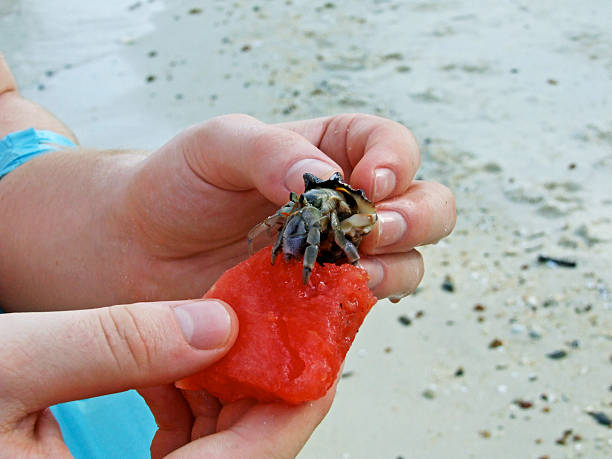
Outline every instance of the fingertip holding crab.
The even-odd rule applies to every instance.
[[[372,198],[373,202],[378,202],[389,196],[395,188],[396,184],[396,180],[394,172],[390,169],[386,168],[377,168],[374,172],[374,178]]]
[[[300,160],[291,165],[287,171],[285,181],[285,186],[289,191],[298,192],[303,190],[304,186],[303,173],[308,172],[324,179],[331,177],[334,173],[339,172],[338,168],[328,163],[317,159],[310,158]]]

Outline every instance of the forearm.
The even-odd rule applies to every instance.
[[[126,265],[134,248],[116,220],[116,211],[125,190],[125,183],[137,164],[145,155],[141,152],[99,152],[73,149],[43,155],[26,163],[0,180],[0,305],[8,311],[64,309],[103,306],[121,302],[116,300],[123,295],[126,285],[136,280],[126,278]]]

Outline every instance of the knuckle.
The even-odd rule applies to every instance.
[[[218,117],[226,122],[231,123],[247,123],[260,122],[256,118],[250,115],[242,113],[234,113],[230,114],[222,115]]]
[[[278,127],[269,126],[264,129],[258,129],[252,132],[250,138],[251,153],[260,156],[270,152],[278,151],[281,149],[288,151],[292,151],[289,149],[295,144],[296,140],[295,135],[289,131]]]
[[[252,116],[246,114],[236,113],[226,114],[215,117],[206,122],[205,124],[213,129],[223,127],[238,125],[251,124],[260,122]]]
[[[206,138],[210,136],[217,135],[230,131],[235,131],[236,127],[239,126],[251,125],[258,121],[254,117],[244,114],[224,114],[209,119],[204,122],[195,125],[191,127],[196,136]]]
[[[151,357],[152,353],[150,349],[152,345],[143,333],[141,327],[129,308],[125,306],[112,306],[107,308],[102,309],[98,317],[103,336],[105,340],[105,344],[115,363],[118,370],[123,372],[127,370],[141,372],[145,371],[151,367]]]

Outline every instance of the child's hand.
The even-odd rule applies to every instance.
[[[375,201],[381,221],[361,245],[367,256],[361,260],[370,273],[372,290],[379,298],[404,295],[414,290],[422,278],[423,268],[421,256],[412,248],[437,241],[450,233],[455,223],[455,206],[453,196],[447,188],[435,183],[412,181],[420,162],[418,147],[411,133],[404,127],[388,120],[366,115],[347,115],[281,125],[268,125],[244,115],[231,115],[217,118],[184,131],[143,162],[131,179],[122,208],[122,224],[135,252],[132,277],[147,280],[135,284],[142,290],[125,293],[134,298],[177,298],[198,296],[206,291],[223,272],[247,256],[246,234],[254,225],[273,213],[288,200],[289,192],[303,190],[303,172],[310,172],[325,179],[338,170],[355,188],[361,188]]]

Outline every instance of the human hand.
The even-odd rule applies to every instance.
[[[82,311],[7,314],[0,316],[0,334],[2,341],[0,352],[0,449],[2,457],[69,457],[69,452],[62,439],[60,430],[48,407],[57,403],[138,388],[151,408],[159,427],[151,448],[153,458],[170,453],[182,457],[205,457],[222,454],[234,457],[263,457],[272,452],[288,457],[294,456],[329,409],[334,391],[318,401],[294,407],[278,404],[259,405],[245,400],[221,407],[218,401],[202,392],[181,393],[171,382],[205,368],[223,356],[233,343],[238,332],[234,312],[224,303],[214,300],[132,304]]]
[[[268,125],[244,115],[222,116],[187,129],[150,156],[139,152],[97,152],[70,150],[43,155],[23,165],[0,181],[0,214],[6,215],[8,224],[0,227],[0,301],[14,310],[99,307],[122,303],[200,297],[223,272],[247,257],[247,231],[287,202],[290,191],[303,191],[303,172],[310,172],[324,179],[339,171],[352,186],[363,189],[376,205],[380,220],[361,244],[362,264],[370,273],[370,286],[378,298],[403,296],[415,289],[423,274],[423,262],[414,247],[437,241],[451,232],[456,218],[453,196],[448,189],[436,183],[412,181],[420,162],[418,147],[410,131],[395,122],[368,115],[345,115],[278,125]]]
[[[277,125],[268,125],[244,115],[230,115],[214,119],[186,130],[141,163],[130,180],[121,209],[119,220],[127,232],[124,236],[139,252],[128,258],[134,262],[127,270],[138,282],[139,291],[125,292],[129,298],[175,298],[196,296],[207,290],[222,273],[246,257],[246,235],[249,229],[286,203],[290,191],[303,191],[303,172],[310,172],[324,179],[338,170],[352,186],[363,189],[377,206],[380,221],[362,244],[362,265],[368,269],[374,294],[379,298],[404,296],[415,289],[424,273],[422,259],[413,247],[434,242],[449,234],[456,222],[454,198],[447,188],[435,183],[412,181],[420,162],[418,147],[411,133],[404,127],[391,121],[367,115],[348,115]]]

